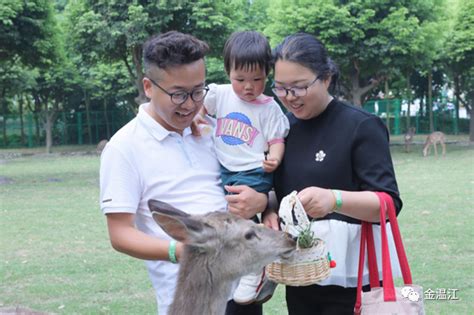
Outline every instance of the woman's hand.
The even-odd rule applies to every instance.
[[[300,191],[297,195],[306,212],[310,217],[315,218],[320,218],[325,216],[333,211],[335,204],[335,197],[330,189],[325,189],[317,187],[309,187]]]
[[[228,210],[233,213],[247,219],[251,218],[257,214],[265,210],[267,205],[268,200],[266,195],[258,192],[248,186],[242,185],[231,186],[225,185],[225,190],[232,194],[224,196],[228,203]]]
[[[263,224],[267,227],[275,230],[279,230],[280,229],[279,225],[279,221],[278,214],[271,210],[266,210],[266,211],[262,213],[262,220]]]

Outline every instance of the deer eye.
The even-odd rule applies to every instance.
[[[244,239],[250,240],[255,237],[257,236],[255,232],[256,231],[251,230],[251,231],[246,232],[244,236],[246,238]]]

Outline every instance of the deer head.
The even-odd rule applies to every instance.
[[[295,250],[296,245],[294,241],[281,231],[276,231],[237,216],[228,212],[212,212],[202,215],[190,215],[177,209],[166,203],[150,199],[149,206],[155,220],[167,234],[186,245],[188,252],[198,253],[201,258],[205,256],[206,262],[216,266],[216,273],[220,273],[221,277],[234,279],[248,273],[257,271],[267,264],[279,258],[289,258]],[[223,270],[219,270],[219,266],[223,266]],[[186,255],[181,259],[186,260]]]

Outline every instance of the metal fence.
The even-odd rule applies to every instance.
[[[88,116],[86,112],[75,112],[71,113],[59,112],[52,128],[53,140],[53,145],[70,145],[95,144],[104,139],[109,139],[113,134],[134,117],[134,113],[123,111],[110,111],[106,113],[98,111],[92,111]],[[38,114],[27,114],[22,116],[18,115],[8,115],[0,116],[0,124],[2,132],[2,140],[0,143],[0,147],[6,148],[23,147],[35,147],[45,145],[46,139],[46,133],[42,116]]]
[[[84,112],[59,112],[53,126],[53,145],[71,145],[96,144],[103,139],[109,139],[118,130],[136,115],[131,111],[123,110],[121,111],[109,111],[105,113],[101,111],[90,112],[89,116]],[[27,114],[22,116],[18,115],[6,115],[0,116],[0,126],[2,133],[0,144],[0,148],[31,147],[44,146],[46,141],[44,125],[41,115]],[[406,132],[408,121],[402,100],[395,99],[375,100],[363,104],[364,109],[381,117],[386,124],[391,134],[396,135]],[[435,110],[433,114],[434,129],[450,134],[469,133],[469,119],[459,119],[459,124],[455,117],[455,110]],[[409,118],[411,127],[416,127],[416,134],[430,133],[429,119],[426,115],[422,116],[418,111],[413,110]]]
[[[430,133],[430,125],[428,113],[422,116],[418,107],[412,105],[409,118],[407,112],[408,104],[399,99],[384,99],[382,100],[373,100],[366,102],[363,106],[364,109],[381,117],[384,121],[391,134],[398,135],[406,132],[409,125],[416,128],[416,134],[426,134]],[[434,107],[433,115],[433,124],[434,130],[443,132],[447,134],[469,133],[469,119],[466,118],[456,119],[456,111],[452,108],[445,106]]]

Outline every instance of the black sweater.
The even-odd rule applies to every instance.
[[[295,190],[299,191],[310,186],[351,191],[383,191],[389,193],[394,200],[398,215],[402,205],[396,181],[389,148],[389,135],[386,127],[380,118],[361,109],[333,99],[323,113],[311,120],[299,120],[289,112],[290,130],[286,140],[285,154],[281,164],[275,173],[275,190],[279,203],[284,196]],[[321,219],[334,219],[354,223],[360,223],[360,221],[337,213],[332,213]]]

